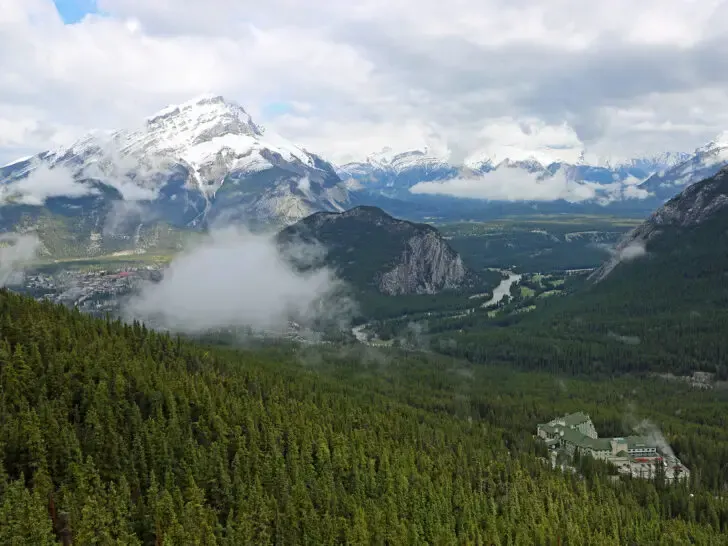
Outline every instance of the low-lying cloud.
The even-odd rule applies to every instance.
[[[150,201],[158,198],[158,189],[168,175],[175,161],[163,155],[156,156],[152,155],[141,157],[137,155],[123,153],[118,142],[108,136],[94,134],[88,136],[77,144],[84,147],[89,155],[81,167],[72,167],[64,163],[52,165],[40,159],[33,159],[26,176],[7,179],[0,187],[0,204],[20,204],[34,206],[43,206],[48,199],[60,197],[77,198],[100,194],[100,190],[92,181],[103,184],[116,191],[121,200],[129,202]]]
[[[14,203],[35,206],[43,206],[48,198],[65,196],[71,198],[77,198],[99,193],[93,186],[75,179],[71,170],[63,166],[52,168],[46,165],[39,165],[24,178],[13,180],[0,186],[0,204]]]
[[[128,318],[138,318],[155,326],[185,333],[200,333],[229,328],[249,328],[256,331],[280,333],[286,330],[293,321],[303,328],[313,324],[344,326],[353,314],[353,303],[347,295],[345,287],[330,270],[324,267],[312,267],[303,273],[281,254],[273,237],[227,229],[213,233],[198,245],[177,257],[166,270],[162,282],[148,284],[127,304],[125,311]],[[307,247],[297,247],[296,252],[299,259],[307,253]],[[311,261],[318,259],[320,250],[314,247],[311,251]]]
[[[41,245],[40,241],[37,236],[30,234],[21,234],[10,233],[0,235],[0,287],[20,281],[24,270],[36,257]]]
[[[533,173],[517,168],[503,167],[479,176],[469,177],[460,177],[442,181],[421,182],[413,186],[410,191],[415,194],[445,195],[454,197],[500,201],[535,201],[542,202],[562,200],[573,203],[592,201],[604,204],[626,199],[643,199],[649,196],[648,192],[636,186],[633,180],[621,181],[605,184],[588,181],[578,181],[570,178],[561,170],[550,176],[544,176],[541,172]]]
[[[174,161],[168,157],[150,154],[143,157],[133,154],[122,153],[119,143],[112,138],[99,135],[95,137],[95,160],[88,162],[84,167],[81,173],[81,177],[95,179],[117,190],[125,201],[137,201],[154,200],[158,195],[157,189],[160,184],[160,178],[164,178],[168,173]]]
[[[618,250],[618,257],[621,262],[628,262],[646,255],[646,248],[644,242],[640,241],[634,241],[623,248]]]
[[[546,201],[565,200],[571,202],[579,202],[596,198],[596,192],[589,186],[568,180],[563,174],[558,173],[554,176],[542,178],[536,174],[527,172],[520,169],[502,168],[485,174],[479,177],[465,178],[456,178],[439,182],[421,182],[412,187],[410,191],[416,194],[437,194],[465,198],[506,201]]]

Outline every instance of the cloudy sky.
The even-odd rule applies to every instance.
[[[305,0],[3,0],[0,12],[0,163],[72,140],[89,129],[131,127],[159,108],[205,93],[220,93],[246,107],[256,121],[335,161],[344,162],[390,146],[396,149],[428,148],[458,161],[479,150],[522,148],[531,150],[560,149],[565,157],[575,156],[585,147],[592,156],[629,157],[669,150],[692,150],[728,127],[728,0],[449,0],[357,0],[353,2]]]

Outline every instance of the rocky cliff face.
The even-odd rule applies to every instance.
[[[603,280],[621,263],[641,256],[649,251],[651,243],[659,238],[667,229],[692,229],[720,215],[728,215],[728,168],[724,168],[714,176],[693,184],[657,210],[642,224],[625,236],[615,249],[613,257],[592,274],[590,279],[596,282]]]
[[[279,241],[288,249],[293,248],[296,242],[317,242],[324,246],[327,252],[325,263],[335,268],[340,276],[359,288],[373,290],[389,295],[424,294],[434,294],[447,290],[462,290],[475,284],[476,276],[463,262],[461,258],[432,226],[395,219],[376,207],[361,206],[342,213],[317,213],[282,231],[279,235]]]
[[[412,294],[435,294],[444,290],[456,290],[461,288],[467,283],[468,271],[459,255],[447,245],[438,232],[430,231],[415,234],[406,241],[406,247],[400,258],[400,262],[390,270],[382,274],[378,282],[378,287],[381,292],[389,295]]]

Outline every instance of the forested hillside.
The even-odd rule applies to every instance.
[[[693,498],[684,485],[674,488],[638,481],[611,486],[602,467],[585,471],[586,480],[551,470],[536,459],[537,449],[523,425],[554,410],[519,395],[503,397],[494,389],[464,414],[456,409],[464,399],[442,389],[453,378],[429,362],[405,385],[409,373],[386,374],[387,365],[397,369],[396,360],[362,360],[361,355],[340,353],[334,358],[318,352],[318,361],[287,348],[243,352],[195,345],[133,325],[94,319],[54,306],[0,291],[0,544],[335,544],[721,544],[728,529],[728,506],[697,480]],[[421,356],[402,361],[410,367]]]
[[[503,317],[490,321],[476,314],[447,324],[432,324],[434,331],[440,330],[448,352],[477,361],[496,361],[525,368],[556,370],[589,375],[639,371],[688,373],[697,370],[713,372],[721,379],[728,379],[728,227],[728,171],[723,171],[714,177],[698,182],[667,203],[620,243],[614,257],[584,283],[571,283],[571,296],[546,301],[532,315]],[[624,252],[632,253],[629,259],[620,259]]]

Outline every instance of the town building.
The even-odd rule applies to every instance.
[[[651,478],[655,476],[657,466],[663,466],[667,481],[689,478],[689,471],[674,455],[668,445],[660,446],[656,439],[644,436],[632,436],[608,438],[599,438],[596,430],[589,416],[582,411],[557,418],[547,423],[537,425],[537,435],[552,451],[561,450],[573,458],[577,453],[581,456],[588,455],[596,459],[608,461],[616,465],[620,472],[638,477]]]

